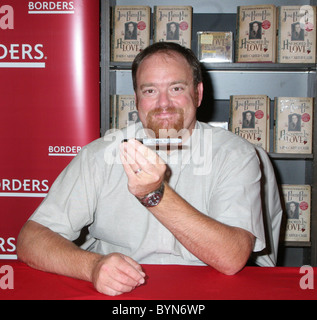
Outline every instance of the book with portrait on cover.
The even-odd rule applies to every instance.
[[[140,122],[135,102],[135,95],[112,95],[111,98],[111,113],[112,111],[111,117],[112,121],[111,128],[122,129],[134,123]]]
[[[314,99],[305,97],[276,97],[274,103],[275,128],[274,129],[274,152],[281,153],[311,154],[312,152],[313,117],[313,105]]]
[[[238,6],[237,11],[237,27],[235,59],[236,62],[244,63],[251,62],[276,62],[276,7],[273,5],[251,5],[249,6]]]
[[[287,185],[283,184],[282,187],[282,191],[285,205],[286,223],[285,235],[283,236],[284,241],[305,242],[310,242],[311,208],[311,185]]]
[[[147,6],[114,6],[112,12],[112,26],[111,49],[111,61],[118,62],[129,62],[133,61],[136,55],[150,44],[150,25],[151,9]]]
[[[232,95],[230,98],[230,131],[240,136],[255,145],[262,148],[268,152],[270,147],[269,142],[269,112],[270,100],[268,96],[264,95]]]
[[[169,42],[175,42],[187,48],[191,48],[192,26],[192,18],[193,8],[190,6],[154,6],[154,27],[153,42],[160,42],[164,41]]]
[[[316,7],[307,5],[301,6],[282,6],[278,8],[278,49],[277,62],[282,63],[316,63]]]
[[[232,32],[219,32],[205,31],[197,32],[198,42],[198,59],[202,62],[212,63],[233,62],[233,36]]]

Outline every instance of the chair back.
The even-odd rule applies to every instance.
[[[260,161],[262,174],[261,183],[261,189],[262,207],[266,241],[266,248],[260,252],[254,253],[252,254],[251,259],[256,265],[267,267],[274,267],[276,264],[278,251],[280,231],[283,211],[281,203],[279,191],[275,176],[274,169],[270,159],[266,151],[259,147],[255,147]]]

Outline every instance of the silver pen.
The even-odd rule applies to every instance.
[[[171,145],[178,145],[182,143],[182,139],[180,138],[145,138],[141,139],[135,139],[138,141],[147,146],[155,146],[166,145],[164,146]],[[126,142],[129,140],[127,139],[123,139],[122,142]]]

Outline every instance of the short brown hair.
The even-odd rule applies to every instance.
[[[202,73],[200,63],[199,61],[191,49],[186,48],[176,43],[172,42],[158,42],[149,46],[139,53],[134,60],[132,66],[132,73],[133,85],[135,92],[137,87],[136,76],[137,71],[140,65],[145,58],[157,53],[162,52],[167,54],[172,53],[177,53],[184,57],[192,69],[193,73],[194,86],[196,87],[202,80]]]

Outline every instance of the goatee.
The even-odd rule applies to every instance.
[[[147,116],[147,129],[150,129],[154,134],[156,138],[177,138],[181,133],[181,132],[184,127],[184,113],[183,109],[173,107],[169,107],[164,109],[167,114],[171,114],[173,116],[170,118],[159,119],[155,116],[162,113],[162,108],[157,108],[149,112]]]

